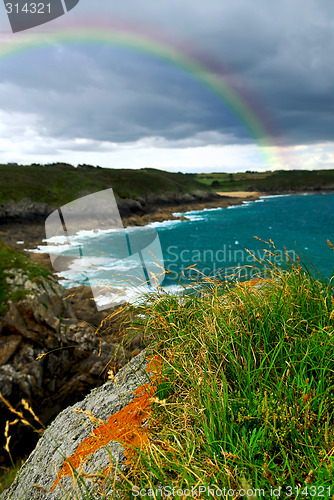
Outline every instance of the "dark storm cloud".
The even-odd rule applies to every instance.
[[[24,112],[37,115],[41,125],[40,130],[42,135],[56,137],[65,139],[79,137],[104,141],[119,142],[135,141],[145,136],[160,136],[166,139],[177,140],[192,137],[197,133],[209,130],[216,130],[242,137],[243,130],[238,131],[239,123],[231,111],[204,87],[185,73],[162,62],[154,60],[146,55],[135,55],[129,51],[109,49],[57,47],[53,49],[38,51],[30,54],[30,70],[26,79],[23,56],[19,55],[12,58],[7,66],[5,61],[6,76],[0,85],[0,108],[6,111]],[[61,78],[65,68],[67,77]]]
[[[210,0],[206,2],[172,0],[163,3],[149,0],[118,2],[99,0],[98,4],[91,2],[81,2],[71,15],[84,23],[95,12],[105,19],[136,26],[138,31],[160,33],[177,43],[182,42],[190,53],[215,60],[215,70],[224,75],[227,71],[239,87],[250,96],[255,108],[266,118],[277,138],[292,143],[308,143],[333,140],[333,119],[334,71],[332,61],[334,50],[334,9],[332,0],[302,0],[271,2],[264,0],[245,0],[233,1]],[[13,111],[35,115],[40,135],[50,136],[69,141],[79,137],[95,141],[132,142],[147,137],[160,137],[155,143],[157,147],[162,144],[182,147],[206,143],[215,144],[218,137],[224,144],[227,138],[230,144],[252,142],[246,130],[230,108],[183,71],[150,56],[128,49],[99,45],[80,47],[60,44],[50,48],[42,48],[1,61],[0,86],[0,109],[9,112]]]

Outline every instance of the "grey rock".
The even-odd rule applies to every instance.
[[[9,364],[4,364],[4,365],[0,367],[0,392],[4,397],[8,397],[12,392],[13,385],[18,383],[18,377],[16,372],[14,368]]]
[[[0,220],[3,219],[19,218],[22,219],[30,218],[38,216],[46,216],[50,214],[54,209],[54,207],[50,206],[46,203],[38,202],[34,202],[27,198],[25,198],[17,202],[11,201],[0,205]]]
[[[129,404],[134,398],[134,391],[141,386],[149,381],[149,373],[146,372],[148,355],[146,351],[142,351],[139,355],[132,359],[125,367],[120,370],[113,381],[109,381],[102,386],[94,390],[81,402],[69,407],[62,411],[45,431],[34,450],[21,468],[11,487],[0,495],[0,500],[59,500],[63,498],[86,498],[80,494],[76,496],[76,486],[72,477],[63,477],[52,493],[50,491],[63,465],[66,458],[74,454],[78,447],[90,434],[94,425],[84,413],[75,413],[75,409],[91,412],[95,417],[107,422],[108,418]],[[108,445],[97,450],[82,467],[83,472],[90,474],[107,468],[110,463],[110,454],[121,469],[125,467],[124,460],[124,450],[118,442],[110,441]],[[91,491],[89,498],[106,498],[94,490],[95,486],[91,480],[85,479],[86,485]],[[112,480],[105,490],[109,496],[112,492],[111,488]]]

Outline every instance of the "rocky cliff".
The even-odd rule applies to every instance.
[[[17,202],[11,201],[4,203],[0,204],[0,221],[2,222],[7,220],[18,219],[30,219],[38,217],[42,217],[46,218],[56,207],[51,206],[46,203],[34,202],[27,198],[25,198]]]
[[[8,406],[24,414],[24,418],[34,426],[40,428],[30,412],[23,408],[22,400],[26,400],[43,424],[47,424],[63,409],[79,400],[93,388],[102,384],[106,379],[108,370],[115,372],[131,358],[132,352],[140,346],[139,336],[128,342],[126,349],[121,344],[126,333],[126,313],[123,308],[98,313],[89,291],[85,286],[67,292],[59,285],[52,275],[37,275],[31,278],[31,268],[27,269],[14,267],[3,270],[1,289],[6,291],[6,296],[2,306],[3,311],[0,320],[0,392],[2,396],[0,400],[0,463],[8,460],[8,453],[4,450],[6,421],[13,422],[17,416]],[[10,450],[13,457],[25,455],[32,449],[38,437],[30,426],[22,424],[22,418],[10,428]],[[97,327],[102,321],[102,325],[96,334]]]
[[[197,190],[190,194],[186,194],[170,192],[157,195],[153,194],[140,197],[136,199],[124,198],[118,198],[117,202],[121,217],[124,219],[131,216],[148,214],[169,206],[174,206],[192,204],[207,201],[213,201],[221,198],[214,193],[205,191]],[[47,203],[35,202],[25,197],[18,202],[12,201],[0,204],[0,222],[8,222],[16,220],[20,220],[45,219],[56,207]]]

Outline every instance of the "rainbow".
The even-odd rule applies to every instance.
[[[106,28],[85,26],[63,28],[53,32],[28,32],[2,37],[0,47],[0,59],[20,53],[37,49],[41,47],[54,46],[58,44],[106,44],[117,47],[125,48],[145,54],[178,68],[205,87],[229,108],[248,132],[250,136],[258,146],[266,164],[270,168],[276,168],[283,164],[282,155],[278,146],[274,143],[272,138],[275,134],[270,132],[270,127],[266,125],[259,109],[254,107],[249,96],[245,96],[239,85],[227,75],[221,76],[222,71],[217,71],[217,64],[210,63],[203,56],[190,54],[185,48],[176,47],[173,43],[154,37],[117,27]]]

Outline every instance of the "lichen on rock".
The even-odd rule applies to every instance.
[[[148,363],[148,351],[143,351],[118,372],[114,379],[95,389],[81,402],[69,407],[60,413],[44,433],[36,447],[22,467],[11,487],[0,495],[0,500],[59,500],[63,498],[75,498],[74,493],[79,488],[76,474],[84,471],[86,487],[94,493],[97,486],[93,479],[89,479],[88,475],[113,469],[115,475],[116,463],[120,469],[125,467],[125,449],[119,441],[127,441],[126,434],[130,429],[126,422],[132,427],[132,432],[136,434],[136,422],[140,425],[147,417],[147,407],[149,400],[155,389],[154,379],[151,383],[152,371],[147,371]],[[105,487],[105,492],[111,493],[112,480]],[[72,461],[73,475],[69,465]],[[136,445],[137,441],[131,441]]]

